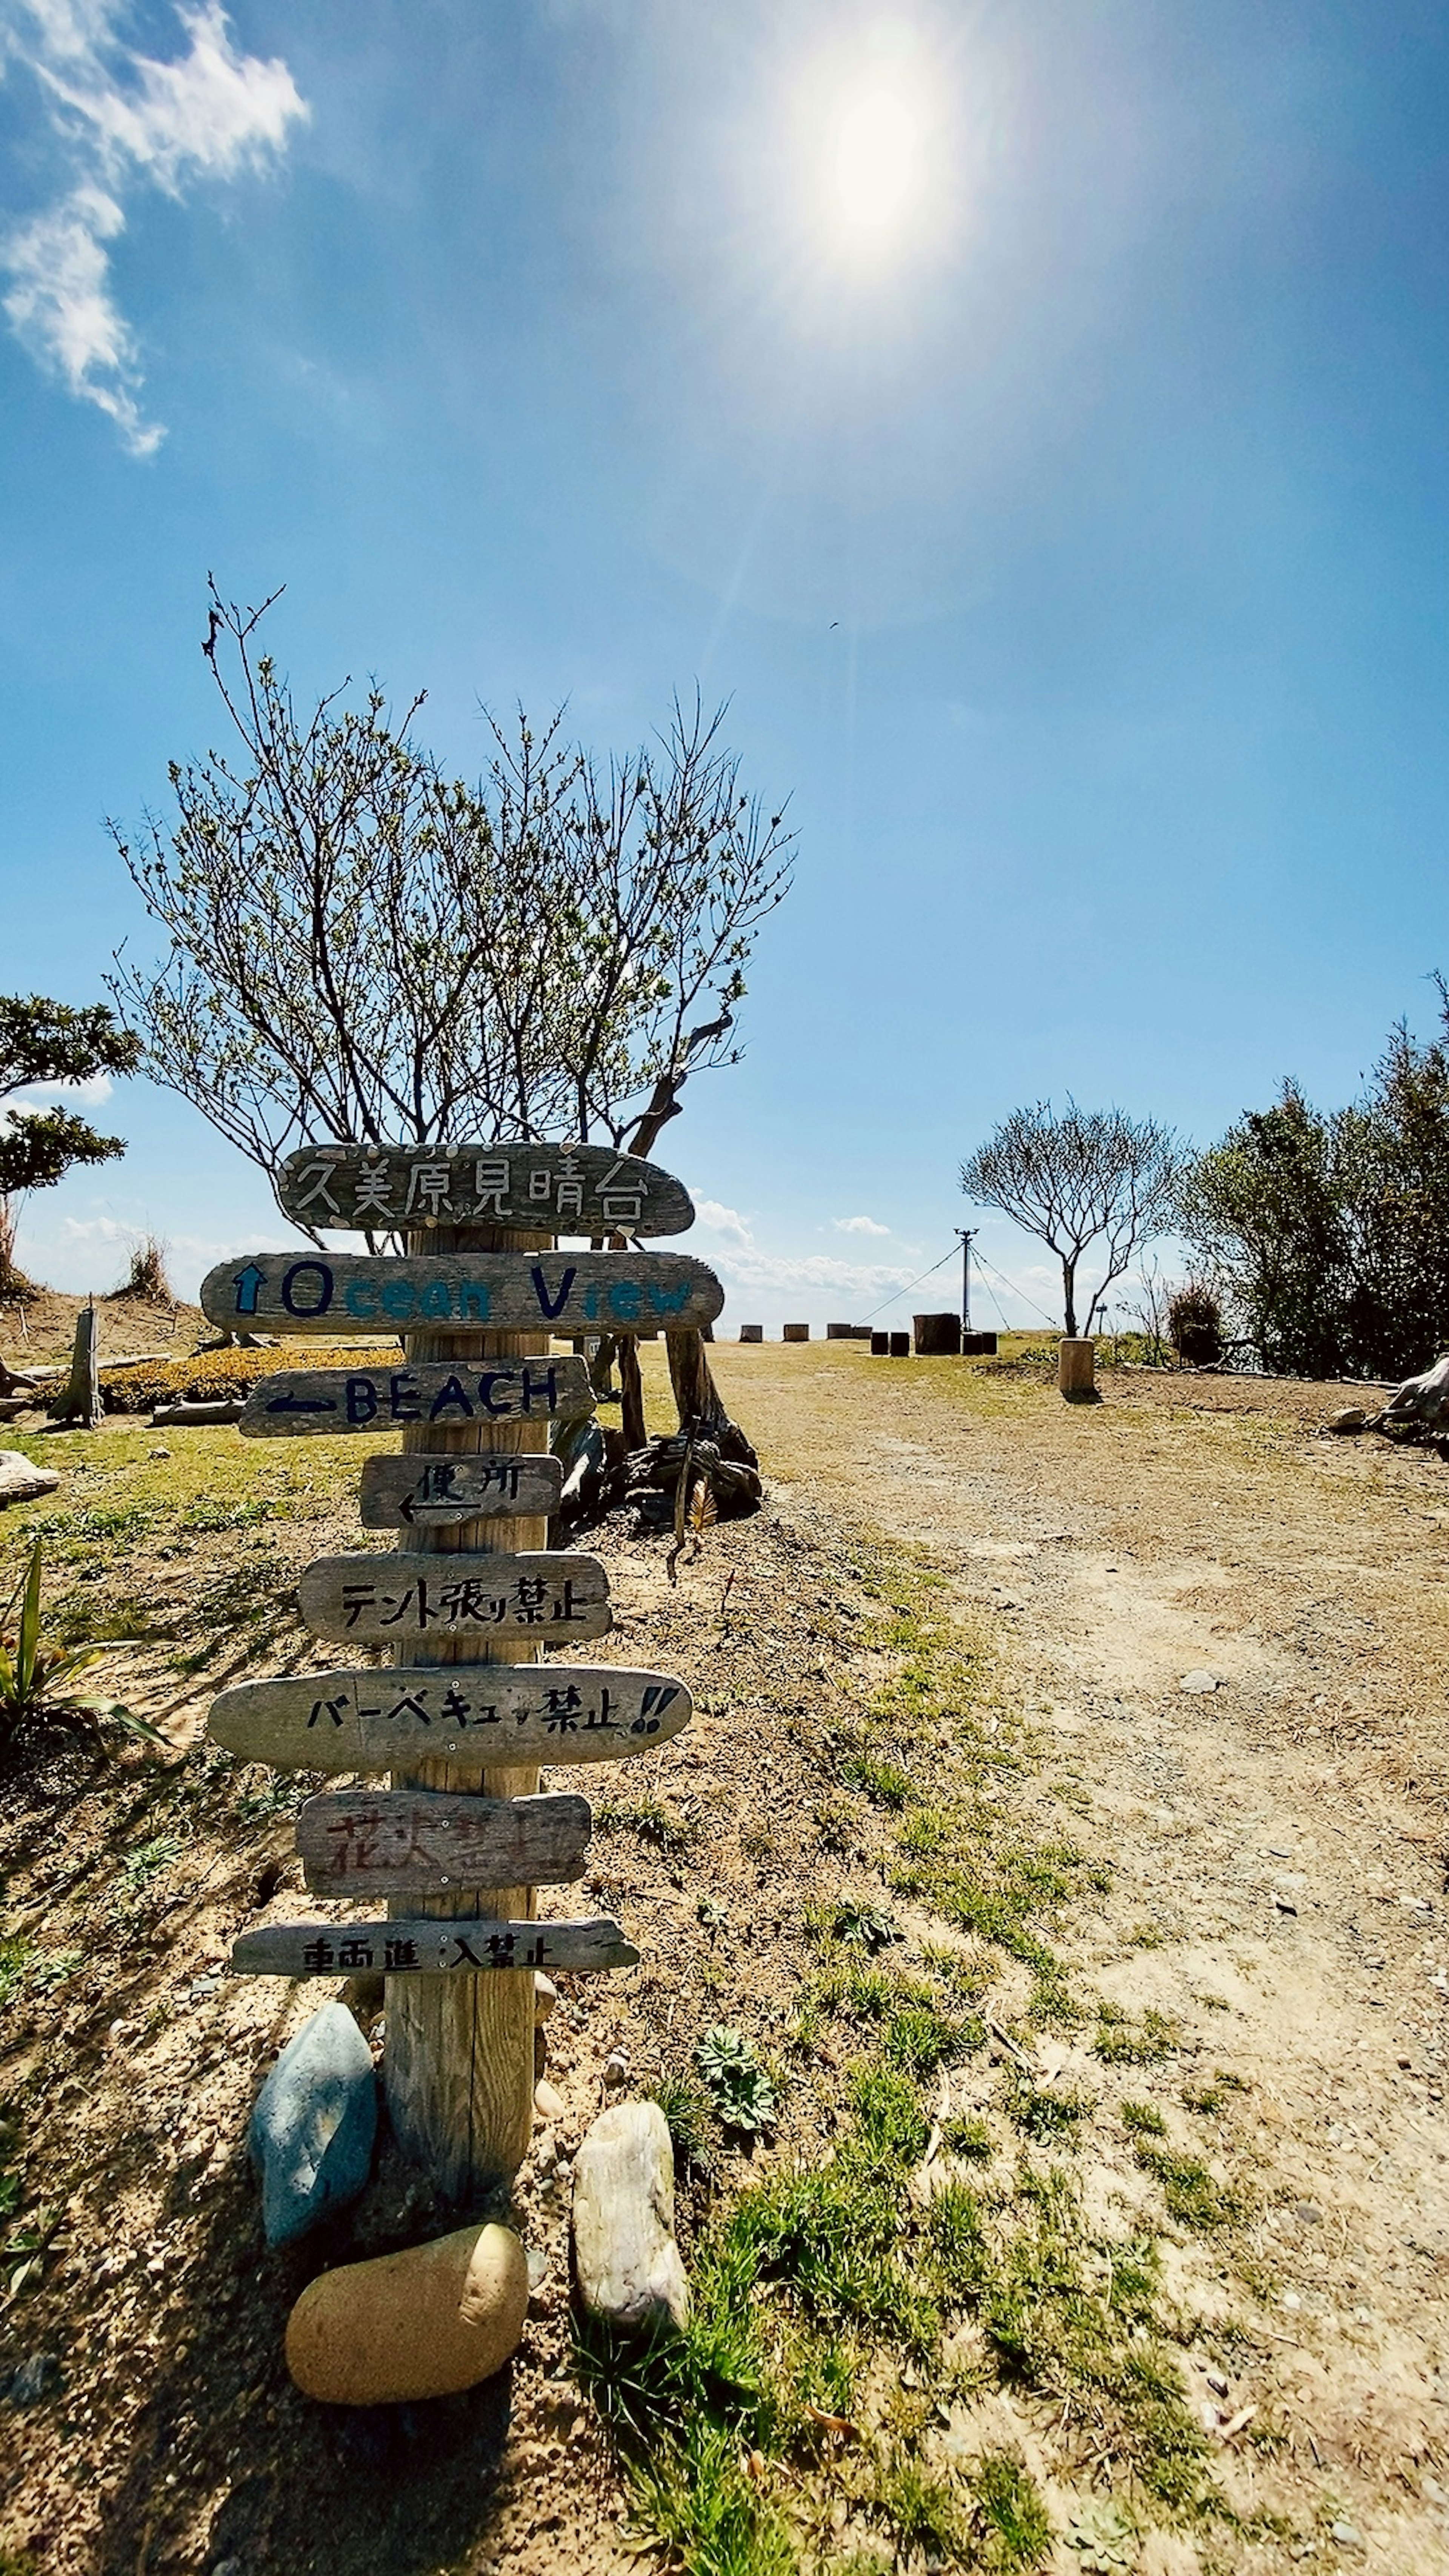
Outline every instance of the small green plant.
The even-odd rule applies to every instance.
[[[826,1926],[829,1935],[845,1945],[860,1948],[873,1955],[902,1939],[903,1935],[896,1919],[886,1908],[867,1900],[842,1900],[827,1910]]]
[[[1072,2088],[1038,2087],[1023,2079],[1015,2083],[1007,2103],[1008,2114],[1025,2135],[1039,2141],[1067,2134],[1096,2107],[1092,2096]]]
[[[176,1834],[164,1834],[133,1848],[122,1860],[116,1901],[123,1907],[131,1906],[141,1899],[152,1882],[173,1866],[182,1853],[183,1843]]]
[[[1160,2138],[1166,2136],[1166,2123],[1160,2111],[1148,2103],[1125,2100],[1120,2104],[1120,2116],[1127,2129],[1134,2135]]]
[[[712,2171],[711,2128],[711,2102],[700,2086],[685,2075],[665,2073],[651,2086],[649,2096],[663,2112],[669,2131],[676,2163],[687,2172],[693,2171],[706,2176]]]
[[[1044,2565],[1051,2553],[1053,2538],[1051,2522],[1044,2502],[1024,2463],[1007,2451],[985,2453],[976,2465],[973,2477],[978,2564],[998,2576],[1027,2576]]]
[[[981,2117],[957,2116],[943,2123],[943,2140],[948,2150],[959,2159],[980,2162],[988,2161],[995,2151],[988,2125]]]
[[[1211,2083],[1189,2084],[1183,2089],[1182,2099],[1187,2110],[1206,2116],[1216,2116],[1225,2110],[1229,2094],[1243,2094],[1250,2089],[1244,2079],[1229,2070],[1216,2069]]]
[[[44,1637],[40,1609],[43,1540],[37,1538],[4,1627],[0,1629],[0,1758],[13,1750],[22,1733],[50,1723],[77,1733],[97,1735],[107,1722],[163,1747],[164,1739],[146,1722],[120,1704],[94,1694],[72,1694],[66,1686],[110,1652],[114,1641],[67,1648]]]
[[[1135,2149],[1137,2164],[1160,2183],[1169,2216],[1178,2223],[1207,2233],[1239,2214],[1236,2196],[1220,2185],[1200,2159],[1178,2153],[1160,2144],[1143,2144]]]
[[[1148,2008],[1137,2023],[1122,2007],[1104,2001],[1098,2007],[1098,2029],[1093,2045],[1094,2054],[1105,2063],[1143,2066],[1162,2062],[1178,2045],[1177,2033],[1166,2017],[1154,2008]]]
[[[606,1799],[593,1809],[595,1829],[627,1831],[666,1854],[685,1850],[697,1839],[698,1827],[654,1796],[645,1795],[633,1800]]]
[[[43,1994],[70,1976],[81,1963],[83,1955],[79,1950],[42,1951],[21,1935],[0,1936],[0,2011],[6,2010],[22,1993]]]
[[[962,2517],[958,2502],[948,2485],[929,2476],[917,2461],[903,2455],[895,2458],[881,2477],[877,2491],[877,2504],[892,2526],[905,2553],[925,2552],[936,2559],[955,2557],[962,2534]]]
[[[816,1805],[814,1819],[822,1850],[842,1854],[850,1848],[855,1836],[855,1823],[850,1811],[841,1800],[828,1800]]]
[[[862,1754],[851,1757],[842,1766],[842,1778],[850,1785],[858,1788],[875,1803],[893,1810],[900,1810],[919,1794],[910,1774],[897,1763]]]
[[[775,2081],[737,2030],[719,2024],[704,2034],[695,2047],[695,2064],[702,2084],[723,2126],[753,2135],[773,2125],[778,2112],[778,2093]]]

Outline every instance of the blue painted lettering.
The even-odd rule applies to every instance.
[[[379,1409],[376,1386],[370,1377],[356,1376],[346,1380],[346,1412],[349,1423],[355,1425],[366,1424],[374,1419]]]
[[[348,1314],[360,1320],[373,1320],[377,1313],[376,1295],[373,1283],[365,1279],[353,1279],[348,1286],[343,1301]]]
[[[406,1373],[399,1372],[391,1375],[389,1381],[390,1416],[394,1421],[405,1422],[416,1421],[421,1418],[419,1392],[415,1379]]]
[[[325,1314],[331,1306],[333,1297],[333,1275],[328,1265],[315,1259],[293,1263],[284,1274],[281,1285],[282,1301],[287,1312],[298,1317]],[[316,1293],[304,1293],[300,1298],[296,1293],[298,1286],[309,1277],[314,1281]]]

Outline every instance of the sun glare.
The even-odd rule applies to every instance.
[[[809,103],[806,161],[815,224],[833,256],[863,270],[891,265],[926,241],[941,212],[939,115],[920,66],[912,61],[876,59],[860,62],[821,83]]]

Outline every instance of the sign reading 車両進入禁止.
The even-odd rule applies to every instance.
[[[250,1762],[337,1773],[413,1768],[424,1757],[501,1765],[576,1764],[619,1759],[660,1746],[682,1730],[692,1715],[692,1696],[682,1683],[667,1674],[615,1666],[450,1664],[440,1666],[332,1669],[232,1685],[212,1703],[207,1723],[210,1738]]]
[[[577,1236],[617,1234],[632,1237],[683,1232],[694,1222],[694,1208],[682,1184],[656,1166],[613,1149],[578,1145],[472,1145],[428,1146],[318,1145],[288,1156],[278,1182],[279,1204],[291,1219],[313,1229],[414,1232],[432,1226],[503,1227]]]
[[[522,1969],[579,1973],[638,1965],[640,1955],[613,1919],[496,1921],[470,1918],[422,1919],[270,1926],[242,1934],[233,1943],[228,1965],[232,1974],[337,1977],[372,1969],[391,1975],[472,1973]]]
[[[500,1799],[468,1794],[355,1791],[323,1793],[305,1802],[297,1818],[296,1841],[309,1891],[344,1895],[443,1893],[447,1889],[564,1882],[583,1876],[592,1817],[587,1799],[569,1794]]]
[[[593,1410],[595,1399],[584,1361],[573,1357],[492,1363],[434,1362],[409,1366],[283,1372],[256,1380],[247,1396],[239,1426],[242,1436],[258,1437],[381,1432],[405,1426],[456,1427],[471,1424],[580,1418]]]
[[[389,1333],[437,1325],[572,1335],[607,1331],[649,1336],[666,1329],[700,1329],[721,1313],[725,1291],[707,1265],[686,1255],[582,1253],[570,1258],[499,1252],[405,1257],[255,1254],[238,1257],[213,1269],[203,1282],[199,1300],[208,1319],[224,1328],[247,1327],[285,1334]]]
[[[544,1644],[601,1636],[611,1627],[606,1570],[596,1558],[570,1552],[537,1552],[515,1555],[360,1553],[315,1560],[300,1576],[296,1592],[303,1619],[317,1636],[382,1643],[427,1634],[443,1639],[466,1638],[485,1649],[491,1638]]]

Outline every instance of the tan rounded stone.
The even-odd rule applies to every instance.
[[[323,2273],[300,2295],[288,2322],[285,2350],[289,2371],[302,2393],[322,2402],[352,2406],[411,2401],[461,2392],[491,2376],[511,2357],[522,2335],[529,2298],[528,2260],[519,2237],[507,2227],[491,2224],[466,2228],[406,2251]]]

